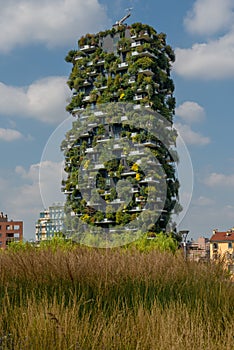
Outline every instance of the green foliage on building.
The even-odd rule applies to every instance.
[[[155,29],[142,23],[136,23],[129,26],[114,26],[111,30],[83,36],[78,41],[79,49],[70,51],[65,60],[72,63],[72,69],[67,83],[72,91],[72,97],[66,109],[75,117],[72,128],[67,134],[61,146],[65,156],[65,169],[67,176],[62,185],[67,198],[66,206],[74,215],[72,224],[67,223],[71,232],[80,217],[84,223],[98,227],[107,227],[124,226],[131,221],[137,219],[138,215],[143,212],[149,193],[160,200],[161,192],[160,186],[163,175],[159,172],[154,172],[148,181],[144,170],[137,160],[140,156],[142,148],[149,150],[141,157],[141,164],[148,164],[152,161],[151,156],[156,158],[163,168],[167,188],[165,202],[157,221],[143,228],[144,230],[159,233],[168,229],[172,214],[181,210],[178,200],[179,182],[177,178],[175,169],[176,153],[172,154],[164,143],[152,133],[145,129],[145,125],[154,125],[159,133],[163,135],[167,132],[164,124],[160,125],[160,115],[167,121],[168,125],[173,126],[173,118],[175,106],[174,89],[174,84],[170,76],[171,65],[175,58],[173,50],[166,42],[166,35],[162,33],[157,33]],[[117,103],[122,103],[145,107],[148,111],[145,121],[138,109],[134,112],[126,110],[124,115],[120,116],[113,106]],[[86,189],[90,188],[91,197],[85,198],[79,185],[79,176]],[[125,157],[130,154],[125,139],[136,148],[135,156]],[[176,133],[173,128],[170,132],[170,146],[175,147]],[[103,103],[110,118],[102,118],[102,113],[95,113],[96,110],[103,108]],[[100,154],[97,147],[104,144],[109,141],[109,146]],[[135,126],[120,122],[124,118],[129,120],[133,117]],[[159,116],[155,125],[155,116],[152,111]],[[82,169],[87,171],[84,178]],[[105,211],[101,210],[104,202]],[[160,184],[155,187],[152,183]]]

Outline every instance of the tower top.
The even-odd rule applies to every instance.
[[[129,11],[128,12],[127,15],[126,15],[118,21],[116,21],[116,22],[113,26],[113,27],[117,27],[123,25],[123,24],[126,20],[128,18],[131,16],[131,10],[133,10],[133,8],[129,8],[125,10]]]

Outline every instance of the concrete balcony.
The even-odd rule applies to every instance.
[[[139,206],[133,208],[127,211],[131,212],[141,212],[142,210],[143,209]]]
[[[144,152],[143,152],[139,150],[134,150],[136,151],[131,151],[129,154],[129,156],[140,156],[144,155]]]
[[[100,65],[98,66],[103,65],[104,65],[105,61],[104,59],[101,59],[97,61],[96,64],[96,65]]]
[[[97,90],[102,90],[100,91],[107,89],[108,88],[105,84],[103,87],[102,85],[99,89],[98,87]]]
[[[122,204],[126,202],[124,200],[123,202],[120,198],[116,198],[118,199],[114,199],[111,203],[110,201],[110,204]]]
[[[132,84],[136,82],[136,79],[134,78],[130,78],[128,81],[129,84]]]
[[[111,138],[108,136],[103,136],[97,140],[97,143],[107,142],[110,141]]]
[[[133,109],[138,110],[136,109],[141,109],[141,105],[139,103],[138,105],[134,105],[133,108]]]
[[[146,177],[146,178],[140,181],[140,183],[158,183],[160,182],[152,177]]]
[[[115,221],[107,219],[108,218],[104,218],[104,220],[99,222],[99,221],[94,222],[97,224],[104,225],[109,224],[107,225],[111,224],[114,224],[115,222]]]
[[[146,198],[141,198],[137,197],[136,200],[137,203],[144,202],[146,201]]]
[[[142,45],[141,42],[133,42],[131,45],[132,48],[137,47]]]
[[[139,188],[133,187],[131,190],[132,193],[138,193],[139,192]]]
[[[76,56],[74,59],[74,61],[82,60],[84,57],[85,56]]]
[[[142,73],[148,76],[153,76],[154,74],[154,73],[150,68],[142,69],[141,68],[137,71],[140,73]]]
[[[118,70],[127,69],[128,67],[128,63],[127,62],[123,62],[119,64],[118,65]]]
[[[156,148],[154,147],[157,147],[157,142],[155,141],[150,140],[152,141],[146,141],[142,144],[145,146],[152,147]]]
[[[129,119],[128,118],[127,116],[121,116],[121,121],[125,121]]]
[[[75,107],[74,109],[73,107],[72,114],[76,114],[85,110],[85,108],[83,107]]]
[[[87,102],[89,101],[91,97],[89,96],[85,96],[82,101]]]
[[[88,75],[93,76],[98,75],[98,72],[95,70],[94,70],[90,72],[87,72]]]
[[[101,111],[97,111],[93,113],[95,114],[93,115],[98,116],[102,116],[105,114]]]
[[[64,194],[69,195],[67,194],[72,194],[73,191],[69,190],[64,190]]]
[[[150,41],[152,39],[152,35],[148,35],[150,34],[146,31],[142,33],[138,33],[140,34],[135,38],[135,40],[139,40]]]
[[[81,120],[79,121],[83,121],[89,118],[89,116],[87,115],[81,115],[79,119]]]
[[[135,176],[136,174],[136,172],[132,171],[129,171],[121,173],[122,178],[123,177],[128,176]]]
[[[95,164],[94,169],[95,170],[105,169],[105,167],[103,163],[97,163],[99,164]]]
[[[85,45],[81,47],[80,50],[80,51],[85,52],[92,52],[96,50],[96,46],[94,45]]]
[[[95,153],[95,152],[94,148],[87,148],[85,152],[88,153]]]
[[[85,80],[82,85],[84,86],[88,86],[92,84],[87,80]]]
[[[118,150],[123,148],[123,146],[119,144],[114,144],[113,147],[114,150]]]
[[[134,101],[142,100],[143,99],[143,95],[135,95],[133,98]]]
[[[133,51],[132,54],[132,56],[138,56],[139,54],[139,52],[137,51]]]
[[[95,126],[96,128],[98,124],[96,123],[89,123],[88,126],[89,127],[94,128]]]
[[[132,56],[135,57],[139,56],[140,57],[144,57],[155,58],[155,59],[157,58],[154,54],[147,50],[146,50],[142,52],[134,51],[132,52]]]

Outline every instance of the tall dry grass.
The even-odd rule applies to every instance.
[[[79,247],[71,250],[31,249],[15,252],[1,252],[0,258],[0,349],[42,350],[47,349],[79,349],[86,350],[90,349],[157,350],[172,349],[176,350],[191,349],[197,350],[234,349],[234,287],[220,265],[185,262],[181,256],[153,251],[144,254],[136,250],[98,250]]]

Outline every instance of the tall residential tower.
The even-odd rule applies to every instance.
[[[175,166],[177,159],[175,148],[176,133],[173,127],[173,117],[175,105],[175,99],[173,95],[174,85],[170,76],[171,64],[175,58],[173,50],[166,42],[166,34],[158,33],[151,26],[140,23],[129,25],[123,24],[125,18],[115,24],[112,29],[94,34],[87,34],[78,40],[79,49],[70,51],[65,59],[73,65],[68,84],[72,92],[72,97],[67,109],[74,118],[73,127],[67,134],[62,146],[65,156],[65,169],[68,178],[63,181],[63,190],[67,197],[67,206],[72,212],[73,216],[81,219],[84,223],[98,227],[107,227],[113,230],[137,219],[142,212],[147,211],[146,203],[154,197],[155,205],[148,208],[152,213],[158,211],[157,222],[147,224],[144,230],[155,232],[166,231],[171,220],[171,215],[180,209],[178,202],[179,183],[176,175]],[[147,175],[146,167],[151,168],[152,158],[156,158],[162,171],[156,170]],[[79,185],[79,179],[86,186]]]

